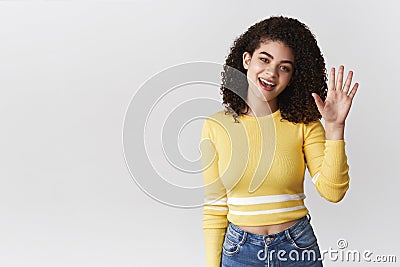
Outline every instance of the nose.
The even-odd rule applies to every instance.
[[[275,68],[269,68],[265,70],[265,74],[266,73],[268,77],[275,78],[276,76],[276,72]]]
[[[277,74],[277,70],[276,70],[275,66],[270,66],[266,68],[266,74],[270,77],[275,78]]]

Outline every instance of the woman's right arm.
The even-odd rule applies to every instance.
[[[227,215],[228,211],[226,194],[226,190],[220,179],[220,175],[218,165],[218,153],[215,147],[215,128],[211,127],[215,124],[211,120],[206,119],[203,125],[200,144],[202,167],[202,171],[204,183],[204,191],[205,201],[203,205],[203,224],[202,224],[204,235],[206,258],[206,267],[219,267],[221,263],[222,250],[226,229],[228,225]]]

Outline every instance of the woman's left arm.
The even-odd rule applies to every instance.
[[[344,196],[349,187],[349,180],[347,158],[345,151],[344,130],[345,124],[345,120],[349,112],[352,101],[359,86],[357,82],[349,92],[351,84],[353,73],[350,71],[343,87],[343,77],[344,67],[340,65],[337,82],[335,79],[335,68],[331,70],[327,97],[324,102],[317,94],[313,94],[318,109],[325,121],[325,130],[319,120],[304,127],[304,141],[303,148],[308,168],[314,184],[320,195],[329,201],[334,202],[339,202]]]
[[[345,121],[350,109],[354,97],[360,84],[355,83],[350,91],[353,76],[353,72],[350,70],[343,86],[344,66],[340,66],[339,68],[337,80],[335,80],[335,68],[331,69],[327,95],[325,102],[315,93],[312,94],[318,109],[325,121],[326,140],[340,140],[344,139],[344,133]]]

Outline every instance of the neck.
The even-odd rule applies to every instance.
[[[266,116],[278,110],[277,100],[275,99],[268,102],[266,101],[261,100],[253,95],[252,96],[251,90],[248,90],[247,103],[249,107],[249,112],[248,110],[247,115],[256,116]]]

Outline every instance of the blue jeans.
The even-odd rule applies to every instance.
[[[320,251],[317,240],[310,222],[311,216],[307,214],[293,225],[281,232],[267,235],[260,235],[247,232],[230,222],[226,232],[225,239],[223,244],[222,261],[222,267],[235,267],[266,266],[271,267],[282,266],[293,267],[297,266],[306,267],[321,267],[322,263]]]

